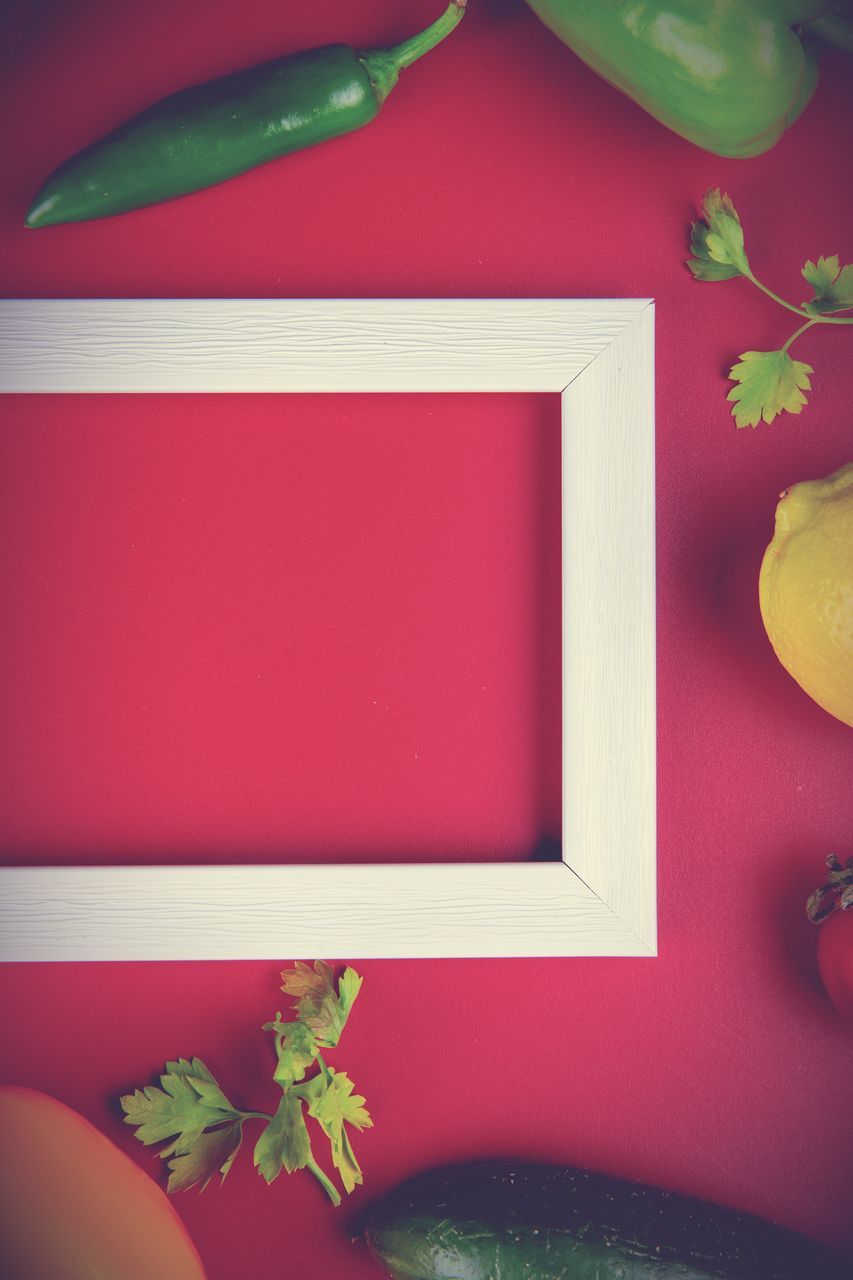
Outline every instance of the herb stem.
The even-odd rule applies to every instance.
[[[823,315],[815,316],[803,308],[797,306],[784,299],[759,280],[750,272],[747,276],[757,288],[781,306],[795,314],[808,319],[810,323],[819,323],[847,325],[853,323],[853,318],[841,317],[834,317]]]
[[[333,1205],[338,1206],[341,1202],[341,1197],[334,1185],[322,1169],[313,1158],[310,1158],[305,1167],[309,1169],[321,1183],[332,1201]]]
[[[780,305],[790,311],[798,315],[805,316],[809,315],[803,309],[785,300],[760,281],[750,272],[748,277],[757,288]]]
[[[794,333],[783,346],[782,350],[786,352],[793,343],[798,338],[807,330],[820,321],[816,318],[811,318]]]

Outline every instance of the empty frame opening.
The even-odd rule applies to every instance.
[[[0,430],[0,856],[4,863],[256,863],[522,860],[559,855],[561,817],[560,406],[557,395],[157,395],[5,396]]]

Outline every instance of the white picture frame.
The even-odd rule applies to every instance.
[[[653,301],[646,299],[588,300],[84,300],[0,301],[0,393],[139,392],[531,392],[560,394],[563,414],[563,861],[419,864],[10,867],[0,869],[0,960],[11,961],[243,959],[573,956],[652,956],[656,954],[655,554]]]

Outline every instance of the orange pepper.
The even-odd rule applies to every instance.
[[[56,1099],[30,1088],[0,1085],[0,1128],[3,1156],[0,1166],[0,1274],[6,1280],[86,1280],[97,1275],[115,1280],[205,1280],[205,1271],[193,1244],[175,1209],[157,1183],[86,1119]]]

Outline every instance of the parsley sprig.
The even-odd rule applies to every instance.
[[[283,1091],[275,1114],[238,1109],[229,1101],[203,1061],[197,1057],[167,1062],[158,1086],[146,1086],[120,1098],[126,1124],[135,1126],[135,1135],[145,1146],[167,1141],[159,1156],[169,1161],[168,1193],[197,1186],[202,1190],[216,1173],[225,1179],[241,1146],[245,1121],[258,1119],[266,1122],[252,1153],[255,1166],[269,1185],[281,1172],[307,1168],[314,1174],[336,1206],[341,1203],[340,1191],[313,1157],[306,1115],[315,1120],[330,1141],[332,1161],[348,1194],[364,1180],[351,1145],[347,1125],[362,1131],[373,1123],[349,1076],[327,1065],[320,1050],[336,1048],[362,984],[361,977],[347,967],[335,988],[332,968],[318,959],[312,967],[301,962],[282,972],[282,991],[296,998],[291,1008],[296,1018],[284,1021],[280,1010],[262,1029],[273,1033],[276,1061],[273,1077]]]
[[[851,325],[853,317],[840,317],[834,313],[853,310],[853,264],[842,266],[837,255],[805,261],[801,274],[812,289],[813,296],[798,306],[782,298],[757,278],[752,271],[745,251],[743,230],[739,216],[730,197],[714,188],[704,195],[701,221],[693,223],[690,248],[693,255],[686,263],[696,279],[705,282],[716,282],[742,275],[779,305],[805,320],[778,351],[745,351],[729,372],[729,378],[737,384],[728,394],[737,427],[756,426],[761,420],[769,424],[782,412],[800,413],[807,402],[805,393],[811,390],[810,376],[814,371],[811,366],[790,356],[789,349],[800,336],[817,324]]]

